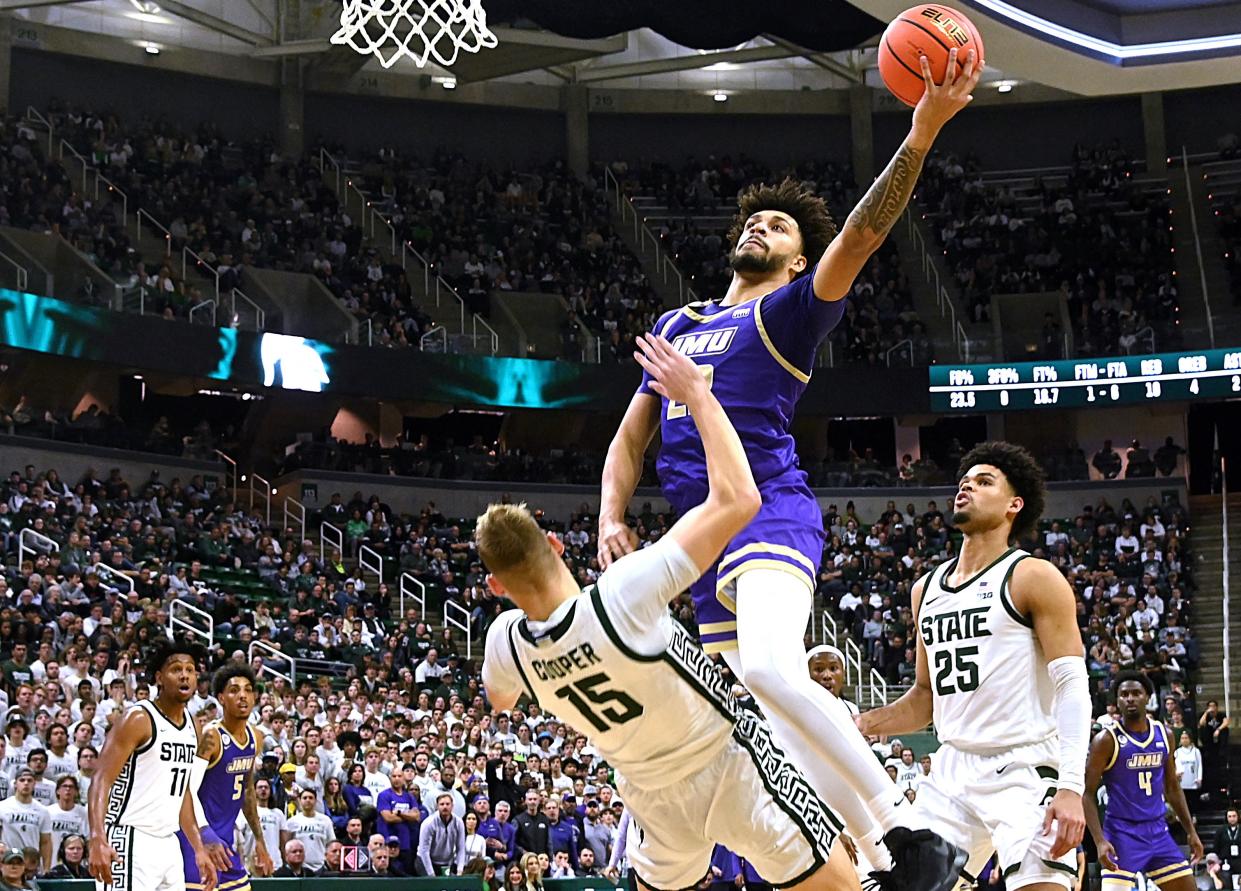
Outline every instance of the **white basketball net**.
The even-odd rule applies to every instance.
[[[488,29],[482,0],[344,0],[340,29],[330,38],[332,44],[349,46],[361,54],[373,54],[386,69],[403,56],[409,56],[418,67],[424,67],[431,57],[442,66],[449,67],[455,63],[461,50],[473,53],[499,45],[495,34]]]

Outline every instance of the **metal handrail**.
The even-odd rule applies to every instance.
[[[296,684],[296,660],[273,646],[258,640],[252,641],[247,651],[247,658],[252,664],[256,650],[269,655],[262,658],[262,664],[259,670],[259,674],[267,674],[279,680],[283,680],[293,688]],[[268,658],[282,660],[288,664],[288,674],[283,673],[267,664]]]
[[[169,639],[173,639],[174,629],[178,627],[191,634],[205,638],[208,648],[214,644],[214,619],[210,613],[185,601],[174,598],[169,604],[168,611],[167,634]],[[205,631],[187,617],[178,617],[175,612],[178,606],[190,615],[205,620],[207,627]]]
[[[885,364],[891,368],[893,353],[903,348],[908,347],[907,352],[910,361],[909,363],[912,368],[913,364],[913,345],[912,340],[907,338],[896,343],[885,352]]]
[[[147,288],[142,285],[137,285],[126,290],[122,290],[120,294],[120,310],[128,312],[132,311],[129,307],[127,299],[137,295],[137,314],[141,315],[145,315],[145,300],[147,292]]]
[[[957,316],[955,303],[946,287],[942,284],[938,269],[935,265],[925,239],[915,221],[912,207],[907,206],[904,213],[910,239],[920,258],[923,275],[929,285],[933,286],[936,296],[937,307],[942,318],[947,317],[954,346],[957,351],[959,360],[969,361],[970,353],[970,344],[964,328]]]
[[[886,680],[873,666],[870,670],[869,685],[869,692],[870,708],[887,705],[888,700],[888,684]]]
[[[262,497],[265,503],[265,525],[271,526],[271,499],[274,492],[269,481],[257,473],[251,472],[249,478],[250,507],[252,510],[255,506],[257,483],[262,483]]]
[[[342,174],[342,170],[338,161],[324,148],[320,147],[318,158],[319,168],[321,174],[326,173],[325,166],[325,162],[331,164],[335,170],[336,178],[335,192],[340,192],[340,182]]]
[[[634,236],[640,251],[649,239],[654,258],[654,268],[665,284],[669,282],[669,271],[675,277],[678,293],[678,299],[684,304],[695,302],[699,297],[693,289],[685,284],[685,276],[661,244],[659,237],[647,225],[638,208],[628,196],[624,195],[619,182],[609,169],[605,168],[605,190],[609,180],[616,192],[617,207],[623,225],[631,215],[634,227]]]
[[[336,535],[334,544],[335,550],[343,556],[344,550],[344,534],[342,529],[330,523],[322,522],[320,528],[320,560],[326,559],[327,549],[327,545],[331,540],[329,536],[329,530]]]
[[[171,258],[172,246],[173,238],[170,231],[166,228],[147,212],[143,209],[138,209],[136,215],[135,238],[140,240],[142,223],[145,217],[149,224],[164,233],[166,249],[165,256]]]
[[[227,454],[219,449],[213,449],[214,454],[223,461],[231,466],[232,481],[231,485],[231,489],[235,498],[238,484],[238,466],[237,461]]]
[[[215,327],[216,321],[216,301],[212,299],[206,299],[195,305],[189,310],[188,319],[191,323],[196,323],[195,314],[209,306],[211,314],[209,324]]]
[[[441,325],[437,325],[431,329],[421,337],[419,342],[421,351],[426,351],[428,342],[438,335],[442,341],[444,354],[448,352],[447,329]]]
[[[291,526],[291,518],[297,519],[299,527],[299,543],[305,540],[306,520],[306,509],[304,504],[290,496],[286,496],[283,505],[283,524],[286,530]]]
[[[0,260],[5,261],[14,267],[16,271],[16,285],[18,290],[27,292],[28,288],[29,274],[27,268],[7,254],[0,252]]]
[[[1183,171],[1192,232],[1194,240],[1207,324],[1210,347],[1214,349],[1216,345],[1216,340],[1207,279],[1200,238],[1192,189],[1189,176],[1187,152],[1183,145],[1182,149]]]
[[[369,317],[364,320],[367,332],[367,346],[373,346],[373,320]],[[358,326],[360,335],[361,323]],[[360,341],[360,336],[359,337],[359,343]]]
[[[378,583],[382,585],[384,580],[383,575],[383,557],[378,551],[367,545],[363,545],[359,548],[358,557],[358,564],[361,569],[374,573],[378,579]]]
[[[858,644],[850,637],[846,637],[844,643],[843,651],[845,655],[845,662],[846,684],[857,685],[859,698],[862,679],[862,654]]]
[[[182,250],[182,280],[184,281],[188,273],[188,258],[193,257],[197,265],[206,269],[209,275],[215,279],[215,298],[218,302],[221,296],[220,287],[220,274],[217,269],[213,267],[203,258],[188,246],[184,246]]]
[[[132,578],[128,575],[112,567],[100,562],[93,565],[90,569],[98,575],[105,577],[110,581],[118,581],[122,583],[126,586],[126,594],[133,592],[135,589],[135,584]]]
[[[462,605],[451,600],[444,600],[444,628],[455,627],[463,631],[466,637],[467,645],[467,660],[472,658],[472,633],[470,625],[470,613]],[[462,617],[458,617],[456,613],[460,613]]]
[[[440,275],[436,274],[435,288],[436,306],[440,305],[441,290],[445,291],[457,301],[459,307],[462,336],[466,335],[465,322],[465,317],[467,310],[465,302],[454,288],[445,280]],[[471,312],[472,322],[472,330],[471,335],[473,343],[476,347],[478,336],[477,328],[480,322],[490,335],[491,345],[491,355],[497,355],[499,347],[499,338],[495,330],[483,319],[477,314]]]
[[[127,225],[128,203],[128,195],[118,186],[96,169],[94,196],[97,202],[100,196],[100,183],[105,184],[110,192],[114,192],[120,196],[122,203],[122,215],[121,222],[122,230]]]
[[[30,527],[25,527],[19,532],[18,543],[18,566],[25,562],[25,555],[28,551],[33,554],[59,552],[60,546],[57,542],[46,535]],[[25,544],[28,536],[37,544],[43,545],[44,549]]]
[[[240,323],[240,314],[237,309],[237,300],[240,299],[250,306],[254,315],[254,331],[265,331],[265,311],[253,300],[246,295],[238,288],[234,287],[231,292],[233,327],[243,327]]]
[[[41,114],[37,109],[32,106],[27,106],[26,113],[27,119],[32,119],[39,124],[46,128],[48,132],[48,152],[49,158],[52,156],[54,143],[54,126],[52,122]]]
[[[82,167],[82,192],[85,193],[88,187],[88,180],[89,172],[93,167],[66,139],[62,138],[59,143],[61,160],[63,161],[67,150],[79,163]]]
[[[406,614],[405,602],[407,597],[419,606],[421,621],[425,622],[426,616],[426,585],[409,572],[402,572],[399,581],[399,605],[401,618],[405,618]],[[407,585],[413,586],[407,589]],[[413,590],[416,586],[417,591]]]
[[[829,643],[833,646],[837,646],[838,636],[838,630],[837,623],[828,610],[823,610],[821,614],[820,623],[820,638],[819,643],[827,644]]]

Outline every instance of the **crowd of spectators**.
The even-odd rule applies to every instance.
[[[145,647],[163,631],[174,599],[210,613],[215,629],[206,670],[237,660],[264,669],[261,652],[249,658],[251,642],[265,643],[300,661],[296,684],[268,676],[252,719],[266,732],[257,791],[266,842],[284,876],[337,875],[361,868],[385,876],[475,870],[502,878],[514,864],[537,875],[594,875],[615,859],[623,807],[610,770],[586,738],[533,705],[500,715],[489,710],[478,676],[477,642],[506,604],[489,589],[472,540],[471,520],[446,517],[430,503],[415,515],[400,514],[376,496],[331,494],[320,517],[382,554],[388,579],[407,572],[426,585],[430,608],[450,599],[469,613],[470,636],[430,624],[394,590],[344,558],[231,502],[231,493],[197,478],[128,480],[118,471],[68,481],[29,465],[0,483],[0,665],[5,715],[0,757],[0,843],[31,852],[30,872],[80,875],[85,795],[104,736],[127,702],[152,694],[144,680]],[[1159,715],[1174,733],[1187,732],[1202,750],[1204,789],[1219,788],[1227,738],[1218,709],[1197,707],[1192,676],[1200,656],[1190,621],[1195,587],[1186,547],[1187,513],[1177,501],[1111,504],[1101,497],[1075,517],[1047,520],[1028,548],[1059,566],[1075,588],[1097,712],[1106,721],[1109,681],[1123,667],[1142,670],[1157,687]],[[910,588],[918,576],[957,554],[958,538],[938,504],[887,506],[878,516],[862,518],[853,503],[826,511],[827,540],[815,598],[885,679],[898,688],[913,676]],[[595,518],[585,504],[566,518],[535,516],[565,541],[564,557],[583,586],[599,577]],[[631,519],[640,542],[658,541],[674,518],[646,504]],[[917,765],[890,740],[875,740],[877,753],[916,791]],[[204,680],[189,707],[200,723],[220,716]],[[59,546],[17,552],[19,532],[31,527]],[[676,619],[697,634],[691,600],[684,593],[671,606]],[[38,805],[49,816],[34,823],[6,816]],[[241,828],[239,845],[252,858],[255,842]]]
[[[1115,141],[1107,146],[1074,148],[1067,172],[990,182],[975,156],[934,153],[928,158],[916,197],[943,251],[974,322],[989,321],[992,295],[1060,291],[1067,302],[1079,357],[1148,352],[1151,340],[1142,332],[1152,328],[1157,350],[1178,344],[1179,304],[1174,272],[1170,210],[1165,192],[1135,178],[1135,163]],[[1059,341],[1053,320],[1044,352],[1053,357]]]
[[[736,213],[737,193],[756,182],[777,182],[790,175],[824,199],[839,225],[851,210],[858,194],[849,165],[811,160],[781,171],[742,155],[690,159],[678,166],[661,163],[632,164],[615,161],[610,167],[628,195],[651,199],[661,214],[647,221],[700,299],[719,299],[727,292],[731,279],[727,225],[720,222]],[[925,327],[914,308],[911,288],[900,267],[900,258],[895,244],[890,238],[860,273],[849,296],[844,317],[831,336],[834,363],[929,365],[934,359],[934,349]]]

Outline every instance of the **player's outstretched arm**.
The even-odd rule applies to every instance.
[[[1082,796],[1091,722],[1091,707],[1083,646],[1076,618],[1075,596],[1069,583],[1057,568],[1046,560],[1028,558],[1019,561],[1014,568],[1010,591],[1016,611],[1028,616],[1048,664],[1048,671],[1054,686],[1054,715],[1059,740],[1058,791],[1044,814],[1044,834],[1050,834],[1054,822],[1057,826],[1056,838],[1051,849],[1051,858],[1058,858],[1079,845],[1085,830]]]
[[[648,393],[638,392],[634,396],[609,447],[602,474],[600,514],[598,540],[598,560],[604,570],[616,559],[634,550],[637,543],[633,532],[625,522],[626,509],[641,476],[644,456],[658,426],[660,400]]]
[[[819,300],[832,301],[840,299],[849,292],[855,279],[900,217],[912,195],[928,152],[943,126],[970,102],[984,66],[972,49],[967,52],[963,68],[958,71],[957,50],[952,49],[945,70],[950,73],[942,85],[934,84],[927,58],[920,59],[926,90],[914,111],[911,130],[895,155],[848,217],[842,230],[827,248],[814,273],[814,293]]]
[[[707,500],[681,517],[668,533],[701,572],[713,565],[725,547],[753,518],[761,507],[761,498],[740,439],[698,365],[678,351],[662,336],[646,335],[639,339],[640,351],[634,356],[652,378],[651,388],[662,396],[685,405],[698,429],[704,448],[708,480]]]
[[[1099,861],[1105,869],[1118,869],[1115,858],[1116,854],[1114,847],[1104,836],[1097,804],[1097,792],[1104,773],[1113,760],[1116,750],[1116,741],[1112,734],[1105,730],[1096,735],[1092,742],[1085,772],[1085,788],[1083,794],[1083,807],[1087,827],[1096,845]]]
[[[1186,834],[1191,853],[1190,865],[1196,865],[1204,855],[1203,845],[1198,835],[1178,776],[1175,770],[1174,756],[1170,753],[1168,757],[1169,767],[1165,767],[1164,776],[1165,799],[1172,808]]]
[[[89,855],[88,865],[92,876],[106,886],[112,884],[111,866],[120,860],[108,840],[104,821],[110,790],[135,750],[150,740],[154,729],[149,713],[137,708],[128,712],[106,737],[98,758],[96,772],[91,781],[88,797]]]
[[[859,728],[865,735],[885,735],[914,732],[924,728],[931,722],[933,714],[933,697],[927,660],[924,644],[920,636],[916,636],[916,673],[914,685],[893,704],[861,713],[856,719]],[[928,575],[917,581],[910,595],[914,617],[914,628],[918,627],[917,619]]]

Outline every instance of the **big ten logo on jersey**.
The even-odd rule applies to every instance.
[[[675,349],[688,357],[717,355],[725,353],[729,348],[735,337],[738,327],[734,326],[713,331],[692,333],[675,336],[672,342]]]
[[[965,28],[955,19],[950,11],[934,7],[927,7],[922,10],[921,15],[932,21],[938,29],[959,46],[963,46],[970,40],[969,35]]]
[[[193,764],[196,746],[190,743],[163,741],[160,747],[160,760],[180,764]]]

